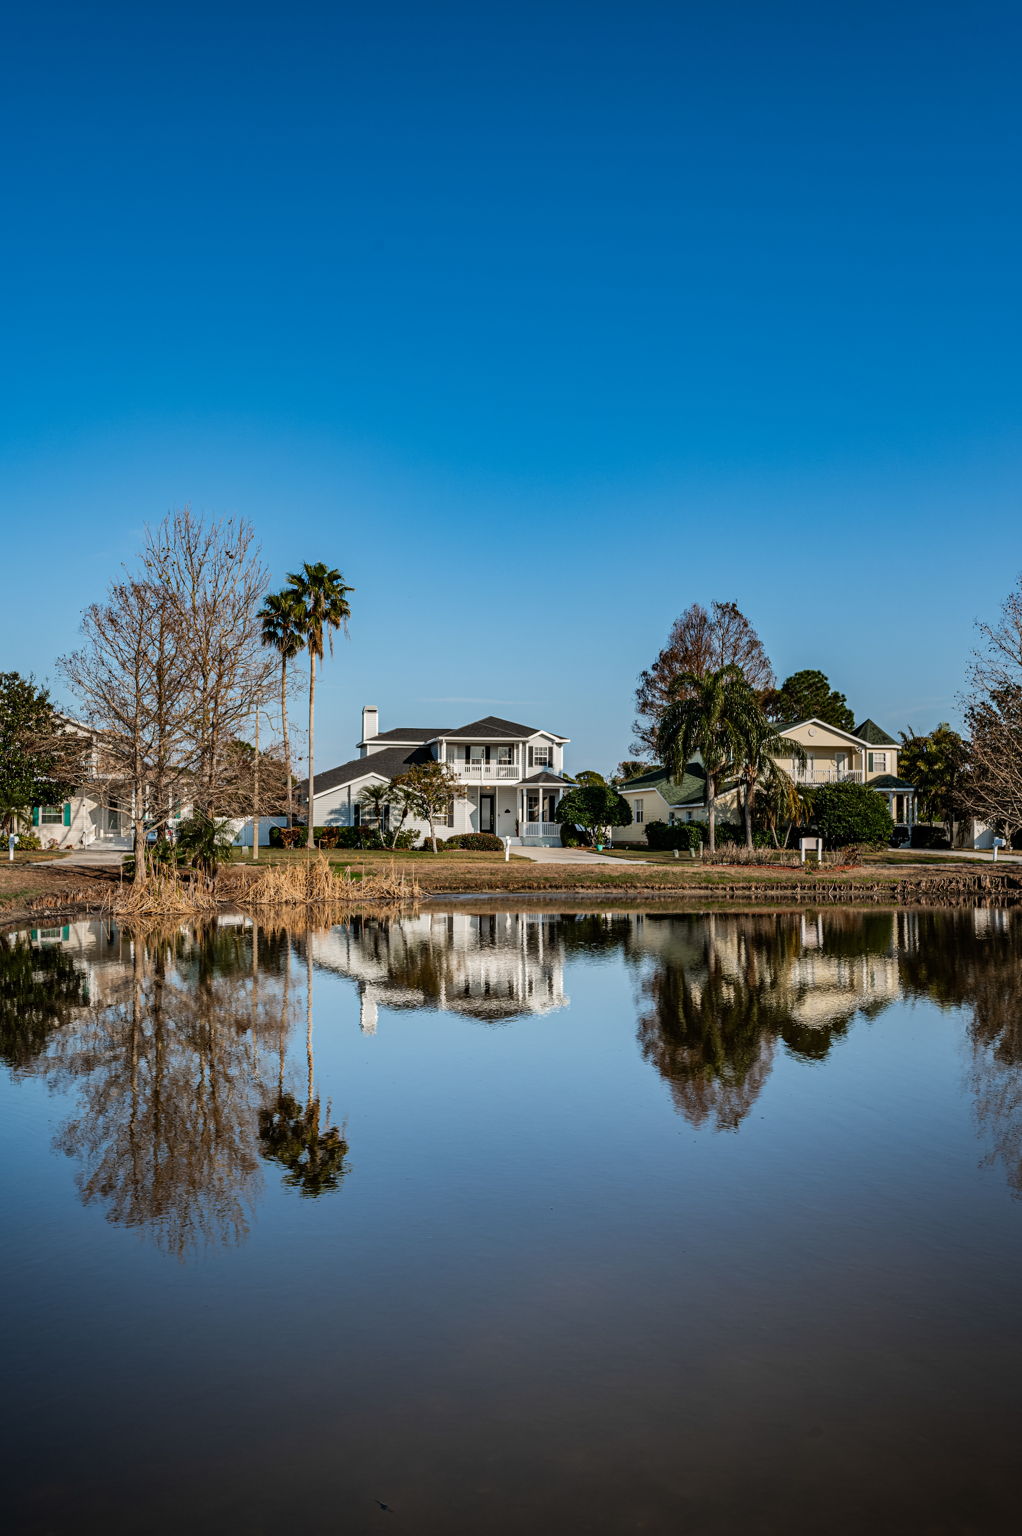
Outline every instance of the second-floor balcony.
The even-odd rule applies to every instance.
[[[521,765],[515,761],[507,762],[476,760],[466,761],[462,759],[447,763],[463,781],[492,783],[500,781],[517,781],[523,777]]]
[[[863,783],[863,770],[839,769],[830,769],[811,767],[801,769],[796,767],[791,776],[797,784],[814,785],[848,782]]]

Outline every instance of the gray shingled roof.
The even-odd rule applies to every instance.
[[[390,741],[400,743],[421,743],[446,735],[450,728],[445,727],[435,728],[408,727],[379,732],[365,741]]]
[[[530,776],[523,781],[525,785],[568,787],[570,781],[547,770],[540,770]]]
[[[896,747],[900,744],[884,731],[871,719],[867,719],[860,724],[856,726],[854,734],[870,745],[882,747],[887,746]]]
[[[892,774],[883,774],[867,780],[867,787],[874,789],[892,791],[912,791],[916,786]]]
[[[535,728],[512,722],[498,717],[488,716],[457,729],[436,733],[450,740],[458,740],[503,739],[507,738],[518,739],[536,734]]]
[[[315,775],[315,796],[371,775],[391,779],[416,763],[432,760],[431,753],[422,747],[405,748],[395,747],[381,750],[352,760],[339,766]],[[304,779],[295,787],[299,791],[306,794],[308,781]]]

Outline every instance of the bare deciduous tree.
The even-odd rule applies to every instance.
[[[147,830],[166,819],[191,770],[189,724],[184,703],[190,657],[180,632],[179,617],[162,590],[149,580],[128,580],[112,585],[105,602],[92,604],[83,614],[84,647],[59,661],[60,669],[78,701],[84,721],[98,733],[100,742],[92,787],[103,800],[112,792],[131,814],[137,881],[145,878]]]
[[[276,664],[262,644],[258,610],[266,579],[249,524],[231,520],[207,525],[186,510],[171,515],[147,535],[139,573],[113,584],[104,602],[91,605],[83,615],[84,646],[59,664],[79,703],[85,723],[97,733],[100,745],[96,792],[117,794],[132,816],[136,882],[146,879],[146,835],[151,828],[164,828],[177,803],[211,816],[231,797],[246,792],[245,755],[237,749],[257,711],[276,691]]]
[[[194,772],[194,804],[211,815],[226,771],[226,760],[234,742],[249,726],[256,708],[263,708],[276,690],[276,664],[263,646],[259,606],[268,581],[249,523],[231,519],[207,525],[186,509],[168,516],[157,529],[149,531],[142,562],[154,581],[158,582],[176,618],[189,662],[185,702]]]
[[[656,751],[657,733],[661,718],[669,702],[677,699],[676,682],[683,675],[688,674],[698,678],[732,665],[738,667],[755,694],[774,687],[774,673],[762,643],[752,624],[735,603],[713,601],[709,613],[700,603],[693,603],[674,623],[666,644],[650,667],[641,673],[636,693],[636,720],[634,726],[634,748],[641,755]]]
[[[982,644],[974,653],[970,677],[972,692],[966,704],[966,719],[971,739],[971,778],[968,792],[971,809],[976,816],[1002,831],[1010,844],[1014,833],[1022,827],[1022,575],[1002,605],[997,622],[977,624]]]

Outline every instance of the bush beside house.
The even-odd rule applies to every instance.
[[[893,833],[894,824],[883,796],[865,784],[841,782],[816,787],[806,793],[809,815],[808,834],[821,836],[828,849],[844,848],[852,845],[887,846]]]

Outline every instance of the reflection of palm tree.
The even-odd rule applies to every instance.
[[[306,983],[306,1045],[307,1067],[306,1101],[304,1107],[284,1087],[282,1053],[281,1072],[275,1104],[259,1112],[259,1135],[263,1156],[277,1162],[286,1169],[284,1184],[298,1190],[302,1196],[314,1198],[339,1186],[347,1170],[345,1162],[349,1148],[347,1141],[337,1127],[328,1125],[321,1131],[321,1103],[315,1092],[313,1040],[313,974],[311,932],[307,929],[305,937]]]
[[[822,1021],[804,1022],[798,1007],[811,985],[794,970],[802,949],[799,920],[793,917],[745,916],[723,919],[712,914],[704,918],[670,919],[675,928],[684,921],[687,943],[658,952],[642,983],[642,992],[653,1004],[639,1019],[640,1050],[668,1082],[677,1108],[696,1126],[710,1120],[720,1129],[736,1130],[748,1114],[770,1072],[778,1039],[797,1055],[821,1060],[857,1009],[858,1000],[840,1004]],[[890,943],[890,919],[885,930]]]

